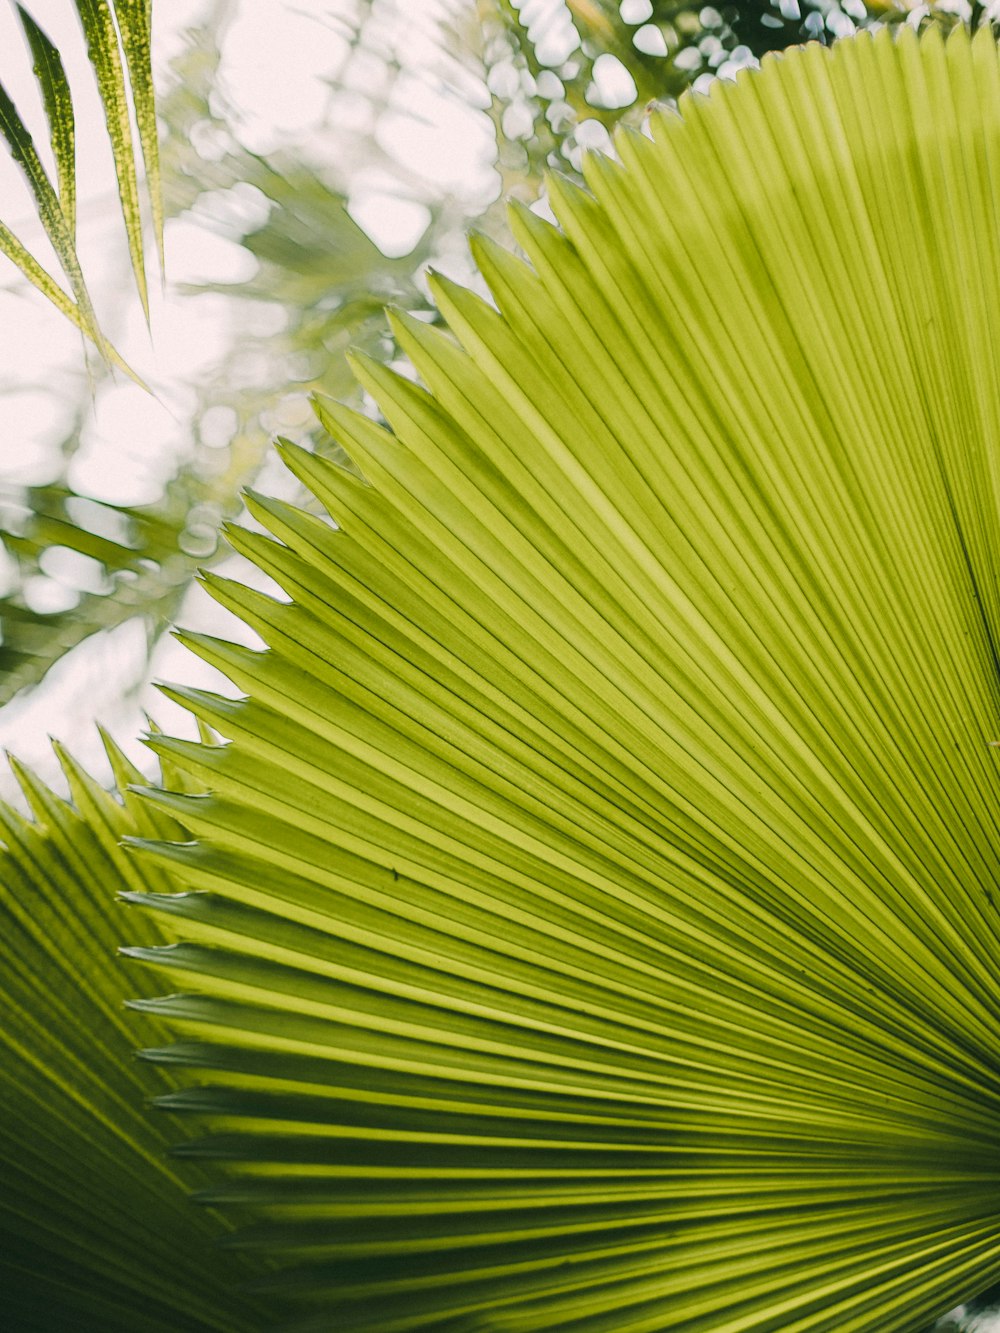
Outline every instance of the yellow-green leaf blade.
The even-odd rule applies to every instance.
[[[57,49],[27,11],[18,4],[19,16],[33,56],[35,74],[38,81],[48,122],[50,141],[57,169],[59,202],[71,237],[75,237],[76,217],[75,122],[71,93],[61,57]]]
[[[83,28],[90,58],[98,84],[114,159],[123,220],[125,225],[133,272],[144,311],[148,320],[149,310],[137,173],[125,80],[114,17],[108,0],[76,0],[76,6]]]
[[[84,328],[104,356],[111,358],[108,345],[100,329],[79,262],[73,237],[59,200],[35,148],[32,137],[4,86],[0,82],[0,131],[6,139],[12,155],[24,173],[35,200],[40,219],[65,272],[76,300],[76,307]],[[24,270],[34,284],[39,285],[39,266],[34,263],[30,272]]]
[[[76,305],[51,276],[4,224],[0,223],[0,248],[17,266],[28,280],[83,332],[90,334],[85,322]]]
[[[188,885],[186,896],[132,898],[167,914],[184,947],[138,950],[175,992],[139,1006],[179,1029],[180,1043],[149,1054],[208,1081],[166,1100],[176,1112],[206,1114],[214,1132],[184,1149],[221,1172],[214,1192],[254,1214],[236,1242],[280,1262],[264,1285],[304,1304],[303,1327],[396,1330],[458,1326],[524,1333],[912,1333],[1000,1276],[1000,1028],[998,686],[999,384],[987,350],[1000,341],[1000,59],[990,36],[918,39],[911,32],[794,51],[617,145],[621,161],[589,160],[590,193],[551,184],[560,231],[525,213],[515,223],[528,264],[480,243],[476,254],[496,307],[439,279],[432,289],[450,333],[401,317],[394,324],[419,382],[358,357],[354,368],[388,424],[325,402],[320,417],[362,475],[287,445],[281,453],[333,520],[257,495],[248,504],[269,535],[234,531],[233,541],[291,600],[207,576],[208,590],[263,638],[265,652],[186,634],[193,651],[228,674],[245,699],[173,690],[228,745],[155,738],[153,748],[212,794],[148,793],[151,806],[181,818],[198,842],[136,848]]]
[[[163,238],[163,207],[155,100],[151,58],[152,16],[152,0],[115,0],[114,10],[126,59],[138,131],[146,172],[146,181],[150,202],[156,244],[162,272],[164,265]]]
[[[94,338],[93,330],[81,314],[79,309],[58,284],[4,224],[0,222],[0,250],[12,260],[31,283],[55,305],[57,309],[84,333],[94,341],[96,346],[120,369],[139,386],[148,390],[148,386],[143,381],[122,358],[115,348],[104,340],[103,345]]]
[[[243,1333],[258,1326],[259,1308],[233,1293],[226,1279],[240,1270],[214,1247],[225,1231],[216,1216],[192,1208],[186,1193],[200,1178],[167,1158],[177,1130],[149,1117],[147,1099],[171,1086],[158,1072],[137,1067],[131,1055],[135,1039],[123,1002],[135,993],[136,978],[118,956],[117,888],[146,892],[169,887],[169,878],[123,854],[119,844],[123,834],[167,834],[168,825],[150,826],[146,809],[137,818],[57,747],[72,795],[72,804],[56,797],[15,761],[11,762],[34,816],[29,820],[0,803],[0,998],[4,1019],[0,1033],[0,1091],[4,1131],[0,1141],[0,1274],[5,1322],[12,1328],[41,1331],[56,1327],[171,1333],[179,1327],[205,1333]],[[146,943],[163,943],[164,936],[154,928]]]

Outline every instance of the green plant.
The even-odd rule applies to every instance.
[[[197,441],[210,414],[231,413],[230,442],[194,450],[158,501],[119,518],[77,491],[69,478],[79,428],[113,384],[106,374],[72,392],[59,376],[59,408],[76,395],[75,427],[35,487],[12,486],[0,507],[0,538],[14,563],[0,606],[0,701],[33,687],[50,667],[89,636],[141,619],[150,652],[173,621],[191,582],[196,556],[208,561],[209,538],[192,539],[188,528],[240,513],[240,488],[258,477],[274,430],[295,430],[299,442],[329,443],[303,422],[302,399],[313,391],[357,402],[358,391],[344,357],[351,346],[390,362],[401,356],[381,311],[387,303],[433,318],[422,275],[428,263],[446,261],[452,274],[470,224],[510,245],[505,212],[507,197],[534,204],[544,193],[544,170],[553,167],[578,181],[582,146],[620,122],[639,127],[652,102],[672,102],[683,90],[804,37],[841,35],[855,25],[932,21],[926,13],[877,5],[808,6],[797,19],[768,5],[712,8],[651,4],[575,3],[567,7],[555,46],[545,7],[487,0],[472,7],[459,0],[445,7],[436,29],[443,65],[427,76],[446,80],[452,66],[487,82],[502,195],[489,205],[451,200],[386,155],[372,132],[351,135],[333,118],[326,132],[336,151],[305,152],[302,144],[264,159],[241,144],[218,72],[219,51],[236,7],[233,0],[215,0],[174,65],[156,105],[165,130],[163,145],[151,147],[150,216],[221,213],[217,226],[261,263],[253,279],[214,288],[239,297],[251,313],[230,353],[202,373],[189,433]],[[424,202],[431,222],[410,254],[387,259],[348,215],[352,159],[395,174],[403,195]],[[68,83],[59,73],[60,96],[53,100],[54,75],[40,62],[41,87],[50,91],[49,137],[63,214],[64,230],[74,231],[77,187]],[[125,24],[121,52],[103,63],[99,86],[108,96],[112,124],[125,94],[126,69],[137,80],[146,129],[153,101],[148,48],[134,45],[138,27]],[[386,50],[368,36],[386,6],[358,0],[330,19],[360,61],[387,62]],[[626,105],[605,106],[596,76],[608,60],[635,86]],[[225,204],[243,193],[266,198],[265,214],[234,228]],[[95,547],[94,538],[129,532],[128,553],[106,551],[87,564],[66,555]],[[119,137],[115,164],[127,178],[121,197],[135,200],[141,192],[135,163]],[[63,550],[38,562],[39,546],[55,522],[63,526]],[[385,89],[369,96],[372,115],[383,109],[395,82],[387,67]],[[101,518],[100,531],[69,531],[77,512]],[[142,240],[137,213],[128,211],[132,256]],[[268,307],[273,316],[264,332],[253,332],[253,316]],[[957,20],[949,9],[935,9],[932,20],[943,28]],[[47,41],[27,14],[22,21],[36,44]],[[81,6],[93,18],[100,11],[105,35],[110,8]],[[17,142],[28,135],[18,117]],[[218,543],[212,563],[228,554]],[[286,405],[295,422],[281,420]],[[50,564],[66,578],[48,576]]]
[[[442,279],[432,285],[448,333],[401,315],[393,328],[421,383],[362,358],[354,367],[386,423],[321,400],[318,413],[356,468],[286,445],[283,456],[327,515],[251,495],[250,510],[271,536],[231,527],[230,541],[286,590],[289,604],[206,574],[212,593],[262,634],[264,653],[189,634],[187,642],[247,692],[246,702],[172,691],[227,743],[151,739],[168,770],[143,807],[180,821],[185,842],[154,828],[130,839],[138,875],[167,879],[128,887],[128,900],[155,913],[164,933],[127,951],[187,989],[133,1004],[181,1036],[146,1053],[181,1083],[160,1104],[207,1127],[179,1150],[216,1180],[202,1197],[236,1221],[228,1244],[270,1264],[255,1280],[289,1327],[890,1332],[919,1327],[999,1276],[995,975],[997,656],[995,385],[988,356],[1000,321],[995,199],[1000,178],[1000,58],[991,35],[928,31],[802,48],[653,122],[654,138],[622,133],[619,164],[595,155],[584,166],[589,191],[552,181],[559,231],[521,207],[511,223],[528,264],[486,240],[474,248],[498,309]],[[53,837],[69,816],[35,793]],[[64,873],[48,877],[53,898],[78,892]]]
[[[18,769],[32,820],[0,806],[5,848],[0,854],[0,914],[4,944],[0,1155],[4,1184],[0,1207],[0,1264],[6,1326],[21,1333],[59,1328],[175,1333],[178,1328],[233,1333],[253,1327],[263,1308],[234,1289],[249,1271],[212,1247],[223,1230],[218,1218],[192,1207],[184,1192],[198,1181],[167,1158],[179,1135],[148,1114],[147,1099],[170,1092],[170,1080],[128,1058],[131,1034],[123,1006],[144,980],[124,972],[115,956],[122,922],[108,887],[112,885],[148,892],[168,887],[162,873],[126,854],[119,843],[124,834],[176,837],[182,830],[126,794],[124,804],[104,791],[60,748],[73,803],[56,798],[23,769]],[[109,757],[120,788],[143,778],[108,739]],[[146,946],[164,942],[154,923],[136,923]]]
[[[47,237],[60,262],[72,291],[68,295],[8,228],[0,223],[0,250],[14,260],[25,276],[89,337],[108,360],[123,365],[101,332],[76,251],[76,189],[75,126],[72,95],[59,52],[27,11],[21,5],[16,6],[27,39],[49,127],[50,143],[58,175],[55,187],[36,150],[31,133],[5,89],[0,83],[0,131],[25,175]],[[137,163],[128,104],[130,94],[146,173],[156,244],[162,259],[163,225],[159,179],[159,155],[150,57],[152,0],[74,0],[104,109],[113,155],[132,268],[141,302],[148,318],[148,300]]]

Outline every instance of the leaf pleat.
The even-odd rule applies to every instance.
[[[171,883],[157,868],[126,857],[118,844],[125,833],[163,836],[179,831],[130,799],[131,811],[95,783],[67,754],[60,752],[74,803],[57,798],[15,762],[15,768],[34,817],[30,820],[0,806],[0,914],[3,923],[0,1046],[0,1169],[0,1282],[5,1327],[42,1333],[58,1327],[140,1333],[173,1333],[176,1329],[241,1331],[257,1326],[254,1309],[235,1291],[238,1265],[227,1264],[215,1245],[225,1230],[216,1215],[193,1211],[187,1194],[199,1178],[168,1159],[167,1146],[178,1138],[149,1117],[148,1100],[169,1087],[155,1070],[143,1070],[130,1058],[136,1037],[123,1001],[135,993],[136,978],[116,955],[121,925],[113,896],[124,881],[135,892],[163,891]],[[112,748],[113,765],[127,782],[141,776]],[[163,942],[164,933],[151,921],[142,928],[148,948]]]
[[[180,1037],[145,1054],[186,1079],[162,1104],[211,1126],[180,1150],[218,1173],[203,1197],[246,1217],[230,1244],[281,1260],[258,1287],[298,1303],[293,1328],[681,1331],[685,1333],[882,1333],[918,1329],[1000,1275],[997,751],[1000,734],[996,341],[1000,332],[1000,65],[992,38],[903,31],[792,51],[616,144],[620,160],[589,158],[586,191],[552,180],[557,229],[522,209],[512,221],[527,263],[480,239],[475,253],[495,306],[439,278],[431,284],[449,333],[400,315],[394,327],[419,383],[359,357],[355,369],[387,424],[323,401],[319,415],[363,476],[288,445],[283,456],[334,521],[258,495],[248,501],[265,534],[234,528],[232,542],[288,593],[288,604],[211,575],[206,586],[264,638],[263,653],[190,633],[184,641],[247,694],[238,702],[191,688],[171,691],[226,743],[152,738],[153,749],[211,795],[149,790],[150,807],[179,818],[196,842],[135,841],[140,865],[158,864],[186,893],[128,895],[167,917],[180,943],[132,949],[176,990],[135,1002]]]

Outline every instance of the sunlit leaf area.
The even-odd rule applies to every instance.
[[[1000,14],[992,6],[847,0],[519,0],[25,0],[0,7],[0,740],[0,1254],[0,1327],[13,1333],[406,1333],[1000,1333],[1000,372]]]

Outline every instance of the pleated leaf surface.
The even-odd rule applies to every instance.
[[[219,1173],[207,1197],[246,1214],[234,1243],[282,1264],[258,1285],[300,1303],[297,1329],[627,1330],[631,1333],[884,1333],[917,1329],[1000,1276],[1000,1098],[997,910],[1000,687],[997,670],[1000,389],[1000,65],[992,38],[904,31],[792,51],[618,144],[619,160],[589,158],[589,193],[552,183],[558,229],[523,211],[514,221],[528,263],[481,241],[476,254],[498,309],[440,279],[434,292],[450,333],[404,318],[396,329],[422,383],[359,360],[357,370],[389,427],[326,403],[320,413],[364,478],[289,446],[284,456],[336,523],[257,497],[252,509],[271,537],[236,529],[232,540],[287,591],[290,604],[209,576],[211,591],[264,636],[263,653],[190,634],[190,645],[247,691],[244,703],[186,689],[173,692],[231,743],[205,746],[158,737],[154,747],[213,794],[151,794],[198,842],[145,847],[190,893],[135,898],[170,915],[185,943],[133,951],[161,970],[177,993],[141,1004],[181,1034],[151,1057],[192,1071],[166,1105],[207,1116],[214,1130],[185,1149]]]
[[[130,800],[128,809],[86,776],[69,756],[61,754],[74,799],[72,805],[56,797],[23,770],[18,770],[34,816],[30,820],[0,805],[0,1015],[0,1324],[16,1333],[47,1333],[64,1328],[86,1333],[248,1333],[259,1326],[258,1305],[237,1294],[241,1266],[217,1247],[225,1228],[217,1216],[194,1207],[188,1195],[200,1177],[167,1156],[177,1128],[150,1116],[148,1100],[167,1086],[162,1071],[139,1066],[132,1055],[138,1035],[123,1002],[137,992],[135,970],[117,956],[122,911],[114,896],[125,885],[146,892],[168,886],[161,872],[126,855],[118,844],[124,833],[171,834],[171,826]],[[113,751],[118,776],[127,783],[141,776]],[[164,933],[152,919],[144,928],[147,944],[164,942]]]

